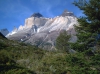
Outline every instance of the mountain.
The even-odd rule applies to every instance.
[[[67,34],[71,34],[72,36],[71,40],[69,41],[74,42],[77,40],[77,39],[75,35],[76,33],[74,29],[74,25],[77,24],[78,24],[77,19],[72,12],[69,12],[65,10],[60,16],[57,16],[53,18],[39,17],[39,15],[42,15],[40,13],[36,14],[36,13],[31,16],[33,17],[28,17],[30,18],[25,19],[25,23],[23,27],[22,24],[16,31],[16,33],[14,29],[11,33],[10,32],[7,36],[7,38],[14,40],[22,41],[26,43],[33,44],[31,45],[36,45],[41,48],[45,49],[49,49],[50,50],[55,49],[55,41],[56,39],[59,35],[61,31],[65,30],[69,33]]]
[[[6,38],[1,32],[0,33],[0,38]]]
[[[6,29],[1,29],[0,32],[5,36],[10,32]]]
[[[68,12],[67,10],[63,10],[65,11],[60,15],[64,17],[67,16],[74,16],[73,12]]]
[[[18,30],[15,26],[13,30],[13,31],[7,34],[6,37],[10,36],[8,35],[12,35],[16,33],[17,33]],[[19,26],[19,28],[20,28],[20,27]]]
[[[44,17],[39,13],[35,13],[30,16],[32,17]]]

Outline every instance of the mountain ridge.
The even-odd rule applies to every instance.
[[[4,35],[0,32],[0,38],[4,38],[7,39]]]
[[[43,17],[43,15],[39,13],[35,13],[30,16],[31,17]]]
[[[0,32],[5,36],[10,32],[5,28],[3,29],[1,29]]]
[[[61,16],[57,16],[53,18],[37,17],[33,16],[35,17],[30,17],[26,19],[25,18],[25,22],[24,26],[20,26],[17,31],[15,30],[14,32],[14,30],[6,36],[9,37],[7,38],[14,40],[23,41],[23,42],[38,46],[44,49],[46,49],[50,48],[50,47],[55,49],[55,46],[54,48],[56,38],[57,38],[62,30],[66,30],[70,35],[71,33],[73,36],[72,38],[72,42],[75,42],[77,38],[73,34],[75,34],[76,33],[74,29],[74,25],[77,24],[78,24],[77,19],[78,18],[73,15],[69,15],[69,13],[73,13],[71,12],[65,11],[61,14],[65,13],[65,15],[63,16],[59,15]]]

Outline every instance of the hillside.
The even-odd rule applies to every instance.
[[[99,66],[100,64],[99,59],[100,61],[100,56],[98,52],[96,55],[87,56],[85,52],[83,53],[78,53],[78,52],[74,54],[70,54],[66,52],[61,50],[57,51],[49,51],[43,50],[34,46],[32,46],[28,44],[26,44],[19,42],[8,40],[4,38],[3,39],[0,35],[0,74],[82,74],[80,73],[87,74],[100,74],[100,66]]]

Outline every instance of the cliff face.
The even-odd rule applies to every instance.
[[[0,38],[6,38],[1,32],[0,33]]]
[[[73,16],[75,15],[71,12],[66,11],[68,10],[64,10],[64,12],[60,15],[64,17],[67,16]]]
[[[75,33],[74,26],[76,24],[78,24],[77,19],[72,12],[64,11],[62,14],[62,15],[52,18],[38,17],[35,15],[30,17],[25,20],[25,24],[24,26],[20,26],[17,32],[13,34],[12,33],[7,36],[9,39],[17,40],[20,41],[24,41],[25,43],[29,43],[33,45],[38,45],[36,46],[46,49],[50,48],[48,49],[55,49],[55,41],[56,39],[59,35],[62,30],[66,30],[68,33],[72,35],[72,37],[71,41],[74,42],[75,42],[77,38],[75,37],[77,36],[74,36],[76,32]]]
[[[36,25],[38,27],[44,26],[45,24],[48,20],[48,19],[41,17],[40,18],[36,17],[31,17],[25,20],[25,28],[31,28],[33,26],[31,25]]]
[[[1,29],[0,32],[5,36],[10,32],[6,29]]]
[[[35,13],[30,16],[32,17],[39,17],[37,18],[42,17],[44,16],[39,13]]]

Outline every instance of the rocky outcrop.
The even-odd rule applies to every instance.
[[[32,17],[39,17],[37,18],[42,17],[44,17],[39,13],[35,13],[30,16]]]
[[[25,27],[23,28],[31,28],[32,26],[33,25],[37,25],[35,26],[39,27],[46,25],[44,24],[49,20],[46,18],[40,17],[42,18],[35,17],[31,17],[27,19],[25,19]]]
[[[73,28],[73,25],[77,23],[77,18],[72,16],[67,16],[65,17],[59,16],[48,20],[43,27],[39,28],[40,33],[41,32],[44,31],[48,32],[47,31],[49,32],[62,30],[66,30],[66,31],[70,29],[71,28]]]
[[[1,29],[0,32],[5,36],[10,32],[6,29]]]
[[[25,24],[24,26],[20,26],[17,32],[16,33],[9,36],[7,37],[10,39],[21,41],[26,42],[24,43],[29,43],[33,45],[35,45],[39,47],[44,49],[48,49],[50,50],[55,49],[55,43],[56,39],[59,35],[62,30],[65,30],[69,33],[67,34],[71,34],[72,35],[72,39],[69,41],[74,42],[77,40],[77,39],[75,35],[76,33],[74,29],[74,25],[77,24],[78,24],[77,19],[71,12],[65,11],[64,11],[62,16],[58,16],[53,18],[37,17],[33,16],[28,18],[28,19],[25,20]]]
[[[73,12],[68,12],[67,10],[63,10],[65,11],[60,15],[64,17],[67,16],[74,16]]]
[[[0,38],[6,38],[1,32],[0,33]]]
[[[13,30],[12,31],[12,32],[9,33],[5,36],[7,37],[12,35],[18,32],[18,30],[15,26]]]

